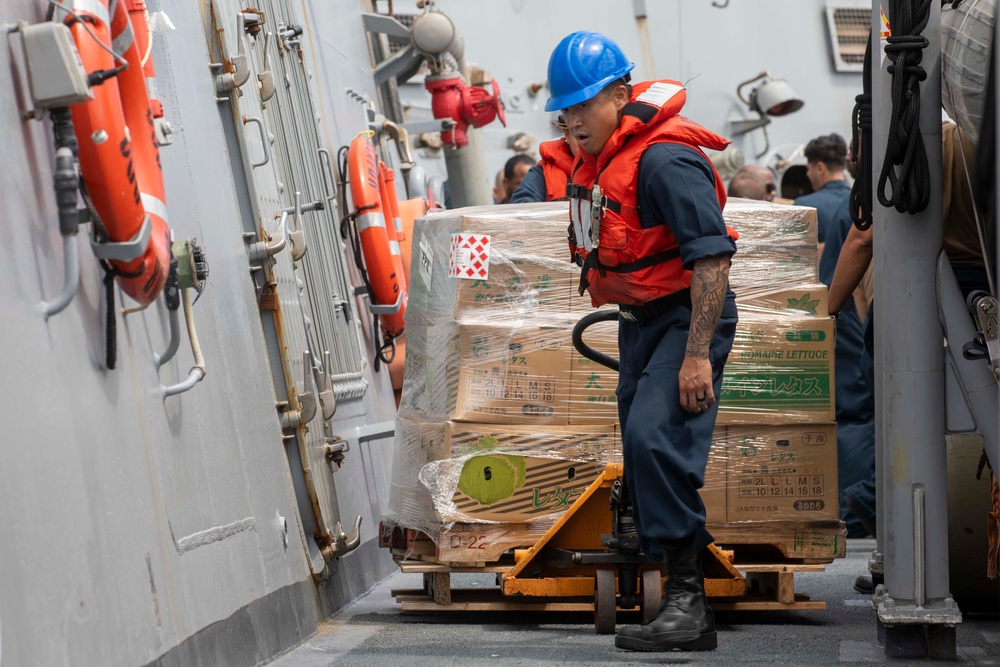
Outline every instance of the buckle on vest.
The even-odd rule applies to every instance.
[[[591,217],[592,221],[590,233],[592,244],[595,248],[599,246],[599,242],[600,226],[608,200],[604,195],[599,185],[595,183],[591,192]]]
[[[628,321],[635,323],[639,322],[639,319],[630,311],[624,309],[619,311],[620,317]]]

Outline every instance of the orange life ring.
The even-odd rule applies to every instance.
[[[381,202],[381,206],[386,222],[387,235],[394,266],[402,290],[407,291],[407,284],[402,256],[401,246],[402,224],[397,214],[390,225],[393,208],[392,204],[396,199],[394,189],[390,191],[391,187],[387,181],[387,173],[388,169],[380,160],[379,165],[379,187]],[[397,221],[399,227],[397,231]]]
[[[388,195],[390,217],[392,218],[398,242],[402,243],[405,239],[405,233],[403,223],[400,212],[398,200],[395,187],[395,174],[393,169],[380,162],[380,166],[385,175],[385,179]]]
[[[78,142],[82,179],[109,241],[116,244],[132,241],[142,230],[148,216],[151,229],[147,244],[135,258],[109,260],[121,289],[142,306],[151,303],[161,292],[169,271],[171,247],[161,168],[138,38],[149,41],[144,20],[140,29],[133,29],[126,5],[133,6],[131,1],[111,3],[107,0],[101,0],[92,10],[78,9],[74,12],[87,23],[98,40],[106,47],[124,48],[123,58],[129,66],[117,75],[92,88],[94,99],[70,107]],[[114,69],[119,63],[88,34],[81,21],[67,14],[65,20],[71,31],[85,69],[89,72]],[[114,4],[113,17],[108,4]]]
[[[373,145],[369,140],[370,133],[363,132],[353,139],[348,150],[347,161],[356,224],[362,248],[365,266],[377,306],[390,306],[400,303],[400,309],[394,313],[378,315],[381,325],[386,334],[394,338],[405,331],[404,316],[407,303],[407,296],[402,277],[402,265],[400,257],[392,254],[379,186],[378,159]]]

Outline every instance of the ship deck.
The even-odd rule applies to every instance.
[[[874,546],[874,540],[850,540],[847,557],[833,562],[822,572],[796,573],[795,590],[828,604],[823,611],[718,612],[719,648],[711,653],[632,653],[614,648],[613,637],[594,635],[592,614],[582,613],[471,612],[403,612],[390,594],[391,590],[423,587],[420,573],[396,573],[342,612],[321,625],[314,637],[270,663],[270,667],[393,666],[409,665],[470,667],[483,665],[532,666],[575,664],[589,667],[656,664],[713,665],[850,665],[875,664],[910,665],[918,662],[886,659],[883,648],[875,643],[876,625],[870,598],[853,591],[854,578],[866,571],[868,557]],[[1000,665],[1000,616],[967,614],[957,630],[959,665]],[[495,586],[495,574],[457,574],[453,576],[453,586],[490,588]],[[629,622],[628,617],[620,615],[619,622]]]

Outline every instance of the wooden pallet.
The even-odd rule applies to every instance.
[[[393,589],[390,593],[405,611],[533,611],[594,612],[593,598],[512,598],[503,595],[499,589],[456,589],[451,587],[451,575],[459,573],[491,573],[504,574],[512,569],[512,564],[477,567],[458,567],[413,561],[404,561],[399,563],[402,572],[422,573],[424,577],[424,589]],[[712,610],[725,611],[826,610],[826,603],[794,592],[794,573],[799,572],[822,572],[826,567],[821,564],[736,564],[736,568],[747,578],[748,594],[738,598],[710,598]]]
[[[815,522],[775,522],[754,522],[708,526],[718,548],[734,552],[736,562],[756,563],[824,564],[846,556],[846,527],[839,521]],[[545,533],[549,524],[506,523],[502,524],[455,524],[451,529],[439,531],[432,536],[420,531],[397,529],[384,537],[381,545],[389,548],[397,559],[416,560],[458,567],[480,567],[499,562],[505,553],[514,549],[532,547]]]
[[[846,527],[841,521],[809,522],[777,521],[773,522],[752,522],[707,526],[719,548],[735,551],[736,562],[751,563],[768,563],[785,562],[799,564],[824,564],[846,556]]]

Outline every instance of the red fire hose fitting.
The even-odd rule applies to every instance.
[[[450,130],[441,132],[443,144],[461,147],[468,145],[467,129],[469,125],[476,128],[484,126],[497,118],[506,127],[505,113],[500,98],[499,86],[494,78],[492,82],[492,93],[483,87],[466,85],[458,75],[448,78],[428,79],[425,84],[432,97],[432,111],[436,119],[453,119],[456,125]]]

